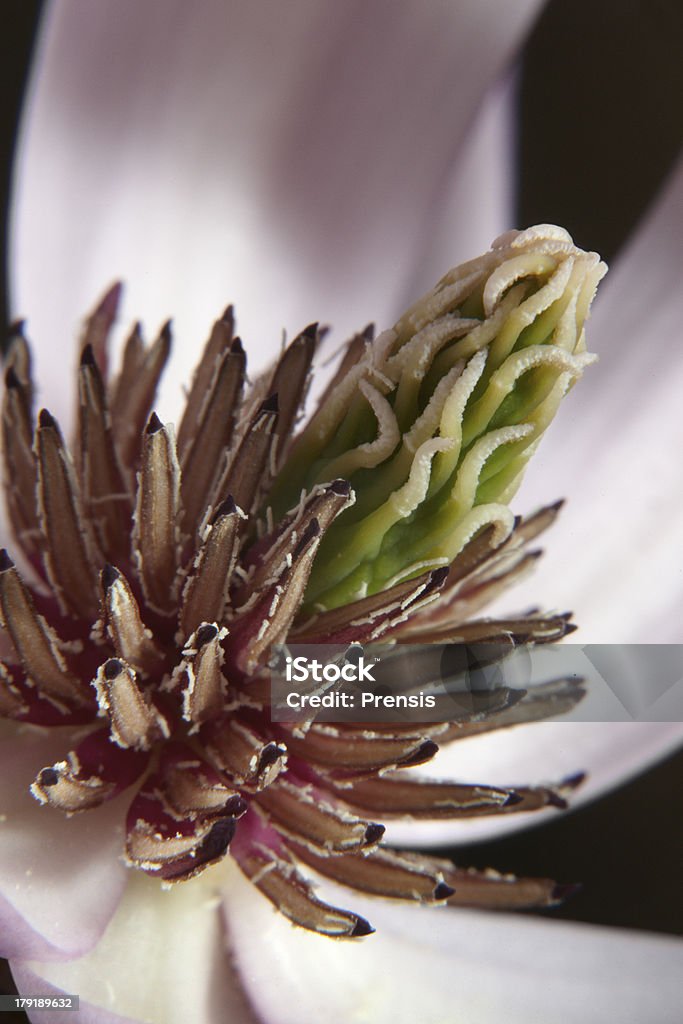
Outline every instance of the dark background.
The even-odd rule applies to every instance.
[[[679,58],[683,41],[683,5],[677,0],[553,0],[544,9],[527,43],[520,81],[517,223],[521,225],[551,221],[564,224],[584,248],[598,250],[611,263],[667,175],[679,151],[683,126],[683,61]],[[595,923],[673,933],[683,933],[681,869],[683,818],[681,811],[683,752],[598,803],[515,836],[451,851],[460,865],[494,866],[523,875],[551,875],[561,881],[581,881],[584,889],[551,916]],[[3,0],[3,32],[0,38],[0,187],[3,254],[6,249],[8,208],[11,186],[13,146],[36,29],[43,4],[34,0]],[[4,256],[0,276],[0,314],[6,324],[8,313]],[[0,960],[0,992],[14,991],[8,970]],[[7,1014],[6,1024],[27,1020],[23,1014]]]

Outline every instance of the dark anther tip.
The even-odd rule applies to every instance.
[[[124,668],[123,662],[116,658],[110,658],[104,665],[103,669],[104,675],[107,680],[112,680],[118,677],[123,672]]]
[[[160,337],[162,337],[164,341],[169,342],[171,341],[172,333],[172,320],[168,319],[163,325],[160,331]]]
[[[524,797],[516,791],[510,791],[503,802],[502,806],[507,807],[515,806],[524,801]]]
[[[244,354],[244,348],[241,340],[239,336],[238,336],[233,339],[230,348],[230,352],[236,355],[240,355]]]
[[[237,514],[237,506],[231,494],[223,501],[222,501],[215,511],[212,518],[212,524],[222,517]]]
[[[507,692],[504,704],[502,709],[507,709],[516,705],[527,695],[528,691],[524,689],[509,689]]]
[[[13,367],[9,366],[5,375],[5,384],[8,389],[16,389],[21,387],[21,383]]]
[[[359,658],[363,655],[364,651],[363,645],[357,642],[352,642],[344,653],[344,661],[348,663],[358,664]]]
[[[163,425],[156,412],[152,412],[146,428],[146,434],[152,435],[163,429]]]
[[[6,549],[0,549],[0,571],[6,571],[14,568],[14,563],[8,553]]]
[[[332,481],[329,485],[329,490],[333,493],[347,498],[351,492],[351,486],[349,482],[343,479],[339,479]]]
[[[235,794],[228,799],[224,808],[224,812],[234,818],[239,818],[248,810],[248,802],[239,794]]]
[[[374,844],[380,841],[386,831],[385,826],[377,823],[370,823],[365,830],[364,841],[366,845]]]
[[[587,776],[587,772],[580,771],[568,776],[562,780],[561,785],[564,788],[576,789],[584,782]]]
[[[24,338],[24,331],[26,322],[24,318],[21,318],[9,324],[7,331],[7,338],[10,340],[17,338]]]
[[[350,933],[350,937],[356,938],[357,937],[363,937],[374,933],[375,931],[374,927],[365,919],[361,917],[357,917],[355,925]]]
[[[102,584],[105,590],[112,586],[120,577],[119,571],[111,564],[107,563],[102,571],[101,576]]]
[[[364,328],[361,334],[364,339],[368,341],[373,341],[375,334],[375,324],[371,322]]]
[[[566,622],[564,628],[564,636],[570,635],[578,630],[578,626],[574,623],[570,622]]]
[[[438,745],[432,740],[426,740],[420,744],[418,748],[401,761],[402,766],[406,767],[423,763],[433,758],[439,749]]]
[[[91,344],[86,344],[82,351],[80,363],[81,366],[95,366],[96,362],[92,346]]]
[[[433,892],[433,899],[438,900],[445,900],[455,893],[455,889],[443,881],[437,884]]]
[[[112,318],[116,316],[123,288],[123,284],[120,280],[116,280],[109,288],[103,297],[96,309],[94,314],[104,314]]]
[[[279,410],[279,403],[278,394],[274,393],[267,397],[261,404],[258,411],[259,414],[266,413],[276,414]]]
[[[42,428],[46,428],[57,429],[57,425],[55,420],[47,409],[43,408],[39,414],[39,426]]]
[[[553,888],[551,894],[551,898],[553,902],[563,902],[580,892],[583,887],[581,883],[557,883]]]
[[[197,647],[200,648],[215,638],[218,633],[218,630],[216,626],[212,624],[204,624],[197,629],[195,636]]]
[[[225,309],[220,319],[223,323],[232,324],[234,317],[234,307],[231,302]]]
[[[274,742],[269,742],[263,749],[259,759],[258,772],[261,773],[274,764],[284,755],[286,751]]]
[[[38,777],[38,782],[40,786],[47,787],[51,787],[57,784],[59,780],[59,773],[53,768],[45,768],[40,773]]]
[[[567,801],[563,796],[551,790],[548,793],[547,801],[548,805],[560,810],[566,810],[569,806]]]
[[[212,860],[222,856],[227,850],[234,835],[236,826],[234,818],[228,817],[217,820],[211,828],[208,834],[201,845],[201,851],[205,859]]]
[[[300,333],[299,337],[303,339],[314,339],[317,337],[319,325],[319,322],[313,322],[305,327],[303,331]]]

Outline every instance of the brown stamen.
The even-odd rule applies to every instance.
[[[354,816],[325,800],[299,783],[293,783],[281,778],[258,795],[258,805],[265,809],[272,823],[277,830],[316,851],[331,854],[349,853],[369,849],[378,843],[384,832],[383,827]]]
[[[89,522],[83,518],[78,487],[69,456],[56,423],[45,408],[40,414],[36,438],[39,484],[38,488],[41,527],[46,541],[45,562],[47,572],[56,594],[65,612],[91,621],[95,620],[98,605],[96,564],[97,556]]]
[[[324,935],[340,938],[355,938],[371,934],[374,930],[366,920],[357,915],[326,904],[314,895],[311,887],[291,863],[262,848],[252,847],[248,852],[236,854],[241,869],[258,889],[284,914],[297,925]]]
[[[216,376],[201,411],[201,418],[182,456],[182,497],[185,514],[184,527],[186,533],[193,534],[199,524],[201,516],[205,512],[207,495],[211,494],[222,458],[227,451],[231,441],[235,419],[242,392],[245,377],[246,361],[243,350],[232,347],[223,355],[217,369]]]
[[[101,578],[104,597],[105,620],[107,633],[116,651],[117,655],[138,671],[148,674],[159,668],[163,660],[163,653],[154,642],[152,632],[143,623],[140,610],[129,583],[123,574],[113,566],[108,565],[102,571]]]
[[[180,488],[180,469],[177,459],[172,428],[161,424],[154,412],[149,421],[144,438],[135,521],[134,541],[140,575],[146,598],[152,607],[162,612],[174,610],[179,554]]]
[[[233,341],[234,323],[234,312],[232,306],[228,306],[220,319],[214,323],[200,360],[195,371],[178,432],[178,450],[182,458],[197,432],[203,409],[220,361]]]
[[[36,611],[33,601],[5,550],[0,553],[0,607],[3,622],[29,679],[38,687],[49,695],[77,706],[89,703],[88,694],[68,667],[62,651],[63,646],[55,632]]]
[[[126,343],[121,371],[112,389],[110,408],[112,428],[123,467],[131,467],[137,464],[140,455],[141,437],[152,407],[161,375],[170,354],[172,337],[170,321],[165,324],[156,340],[147,348],[143,342],[140,325],[136,324]]]
[[[223,621],[231,580],[239,549],[239,527],[244,515],[229,497],[216,511],[213,521],[205,527],[202,543],[183,591],[180,615],[180,638],[182,643],[202,622]]]
[[[145,696],[140,688],[133,668],[121,659],[111,658],[99,668],[92,685],[95,689],[101,714],[109,719],[112,737],[120,747],[147,750],[156,739],[168,735],[168,727],[164,718]]]

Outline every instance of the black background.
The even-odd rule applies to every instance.
[[[683,6],[676,0],[574,0],[570,3],[554,0],[546,6],[527,43],[520,83],[517,223],[521,225],[550,221],[564,224],[584,248],[596,249],[611,263],[669,171],[681,142],[683,81]],[[561,881],[582,881],[583,889],[552,917],[681,934],[681,853],[683,846],[681,803],[683,752],[598,803],[503,840],[473,845],[451,852],[461,865],[491,866],[524,875],[551,875]],[[0,45],[0,187],[3,239],[6,244],[14,140],[34,37],[42,5],[34,0],[3,0]],[[0,278],[0,314],[8,322],[5,261]],[[11,976],[0,961],[0,992],[13,991]],[[6,1014],[5,1022],[27,1020],[23,1014]]]

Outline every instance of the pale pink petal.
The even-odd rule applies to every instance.
[[[225,947],[217,883],[226,873],[238,873],[231,864],[165,891],[158,881],[138,873],[132,874],[119,908],[98,946],[85,957],[63,963],[12,962],[18,987],[27,992],[32,979],[25,969],[40,979],[39,992],[45,982],[64,992],[76,994],[92,1006],[84,1020],[98,1024],[114,1024],[120,1017],[155,1024],[254,1024]],[[64,1019],[55,1013],[55,1024]]]
[[[48,8],[18,163],[13,226],[13,308],[30,317],[30,333],[38,342],[43,381],[58,367],[60,377],[76,323],[102,289],[116,275],[130,282],[124,317],[142,316],[152,330],[169,315],[175,316],[177,381],[187,378],[205,327],[230,300],[236,301],[240,327],[257,364],[278,347],[283,327],[291,333],[315,317],[333,323],[339,339],[372,319],[388,324],[403,305],[453,175],[456,154],[480,101],[517,49],[539,6],[538,1],[445,4],[437,0],[338,4],[333,0],[292,0],[283,18],[280,3],[208,0],[188,6],[183,0],[110,0],[93,4],[64,0]],[[66,395],[56,413],[71,409]]]
[[[54,730],[55,736],[27,728],[13,738],[6,737],[10,727],[4,729],[0,750],[0,956],[38,956],[46,958],[80,955],[95,945],[119,903],[127,872],[120,860],[124,834],[125,796],[94,812],[68,818],[58,811],[38,804],[28,791],[39,769],[62,759],[71,746],[69,730]]]
[[[237,879],[223,902],[232,945],[246,990],[256,1009],[269,1024],[299,1024],[303,1021],[323,1021],[327,1024],[395,1024],[400,1021],[423,1024],[606,1024],[676,1024],[680,1019],[680,979],[683,968],[683,944],[679,940],[512,916],[404,906],[359,898],[340,889],[322,891],[335,904],[354,907],[375,925],[378,933],[358,942],[330,942],[291,926],[245,882]]]
[[[110,1012],[79,999],[79,1010],[59,1009],[31,1010],[29,1016],[32,1024],[137,1024],[130,1019]],[[28,997],[37,995],[59,997],[79,994],[74,992],[68,993],[47,981],[28,967],[26,963],[21,961],[13,961],[11,965],[13,977],[19,993]]]
[[[488,250],[492,241],[511,226],[513,216],[515,180],[511,171],[515,164],[515,131],[517,120],[516,99],[517,73],[511,72],[493,83],[481,101],[458,149],[457,158],[448,170],[423,226],[416,246],[413,273],[398,301],[404,305],[430,290],[445,270]],[[400,314],[403,309],[394,309],[392,313]]]

